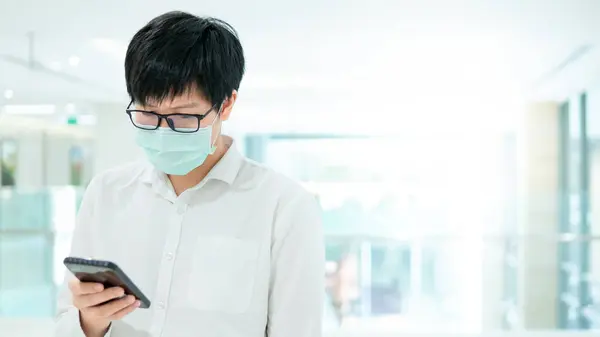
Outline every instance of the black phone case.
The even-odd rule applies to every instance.
[[[107,287],[120,287],[124,289],[125,294],[133,296],[140,301],[140,308],[150,308],[151,302],[143,293],[119,267],[114,263],[109,261],[97,260],[74,257],[66,257],[63,262],[67,269],[72,273],[82,282],[89,282],[100,283]]]

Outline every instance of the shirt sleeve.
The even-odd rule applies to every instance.
[[[272,245],[271,270],[267,332],[267,337],[322,337],[322,325],[325,290],[325,268],[324,245],[322,223],[322,212],[316,198],[310,194],[304,191],[287,205],[283,206],[276,216]]]
[[[95,177],[86,190],[77,215],[75,227],[72,240],[70,256],[81,257],[89,257],[93,255],[93,247],[92,222],[94,211],[94,205],[99,193],[99,184]],[[68,284],[70,280],[74,277],[68,270],[65,274],[65,280],[59,289],[57,305],[57,312],[55,320],[55,328],[54,335],[57,337],[86,337],[81,328],[80,322],[79,311],[72,304],[72,299]],[[111,337],[110,329],[104,337]]]

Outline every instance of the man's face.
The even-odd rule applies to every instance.
[[[138,110],[150,111],[160,115],[175,115],[169,117],[176,128],[180,127],[188,129],[203,128],[211,127],[213,137],[212,142],[215,142],[220,133],[221,122],[229,118],[233,105],[237,97],[237,92],[234,91],[229,99],[225,100],[222,104],[213,104],[203,97],[196,90],[192,90],[188,93],[171,98],[165,99],[159,102],[150,99],[144,106],[139,104],[134,107]],[[156,124],[156,121],[144,121],[144,114],[136,115],[139,123],[152,123]],[[161,119],[159,127],[170,128],[165,119]],[[198,119],[192,116],[203,116],[198,123]]]

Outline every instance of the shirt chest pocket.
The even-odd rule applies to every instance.
[[[188,287],[188,298],[191,306],[199,310],[238,314],[246,312],[249,308],[254,290],[258,258],[258,244],[252,241],[239,239],[231,237],[216,237],[202,237],[198,239],[194,252],[192,270]]]

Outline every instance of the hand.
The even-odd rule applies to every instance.
[[[104,336],[112,321],[121,319],[139,307],[140,302],[130,295],[124,297],[124,289],[116,287],[105,289],[102,284],[95,283],[81,282],[76,278],[69,283],[69,287],[73,296],[73,305],[80,311],[80,322],[83,330],[87,337]]]

